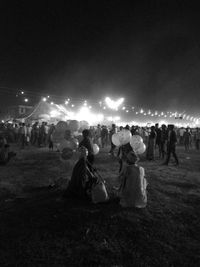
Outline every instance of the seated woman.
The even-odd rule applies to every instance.
[[[84,146],[88,151],[87,159],[90,164],[93,165],[94,161],[94,154],[93,145],[90,135],[90,131],[86,129],[85,130],[84,129],[82,133],[83,137],[83,140],[79,143],[79,147]]]
[[[142,208],[146,207],[147,201],[146,187],[147,185],[146,179],[144,178],[145,172],[144,173],[144,168],[137,165],[138,159],[137,155],[132,151],[127,154],[127,158],[126,165],[124,163],[124,166],[120,174],[122,181],[120,189],[120,205],[123,207],[133,207]]]
[[[64,195],[64,197],[73,196],[84,199],[87,199],[91,197],[91,190],[94,183],[96,183],[97,179],[94,174],[90,171],[87,159],[88,154],[88,150],[83,146],[79,148],[80,153],[80,157],[78,161],[74,166],[70,182]]]
[[[16,153],[12,152],[9,151],[9,145],[7,143],[6,137],[5,139],[3,135],[0,135],[0,165],[6,165],[9,161],[11,158],[12,157],[16,156]]]

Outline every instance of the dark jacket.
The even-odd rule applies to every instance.
[[[173,147],[176,145],[177,141],[177,136],[175,131],[173,130],[172,130],[168,132],[168,146]]]

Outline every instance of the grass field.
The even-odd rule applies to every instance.
[[[174,167],[172,162],[170,166],[162,166],[159,158],[152,162],[148,162],[142,156],[139,164],[145,168],[148,182],[148,206],[144,209],[128,208],[124,209],[120,207],[111,188],[117,184],[118,164],[117,160],[108,155],[108,150],[103,150],[97,155],[95,164],[101,175],[106,180],[111,198],[109,202],[104,204],[93,204],[77,200],[63,200],[61,196],[66,187],[71,174],[74,163],[77,159],[77,154],[69,161],[65,163],[61,162],[58,153],[50,152],[46,149],[34,149],[28,148],[23,151],[17,151],[17,157],[6,166],[0,166],[0,266],[145,266],[200,266],[200,152],[193,150],[186,154],[182,148],[178,148],[178,154],[180,161],[180,167]]]

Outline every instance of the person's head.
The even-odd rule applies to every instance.
[[[90,131],[88,129],[84,129],[82,132],[83,138],[89,137],[90,135]]]
[[[155,131],[155,126],[151,126],[151,131]]]
[[[168,128],[171,132],[174,128],[174,125],[173,124],[169,124],[168,127]]]
[[[79,148],[80,156],[80,158],[84,158],[82,157],[86,158],[88,155],[88,149],[86,147],[82,146]]]
[[[159,128],[159,124],[157,122],[155,125],[155,128]]]
[[[166,125],[164,124],[162,124],[162,129],[165,130],[166,129]]]
[[[134,151],[130,151],[127,155],[127,163],[129,164],[133,164],[137,163],[139,159],[135,152]]]

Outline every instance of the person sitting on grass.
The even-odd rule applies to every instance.
[[[88,150],[87,155],[87,159],[90,164],[93,165],[94,161],[94,154],[93,145],[90,135],[90,131],[88,129],[84,129],[82,133],[83,136],[83,140],[79,143],[79,147],[82,147],[83,146]]]
[[[6,137],[5,139],[3,135],[0,135],[0,165],[6,165],[12,157],[16,156],[16,153],[12,152],[9,151],[9,144],[7,142]]]
[[[119,190],[120,204],[123,207],[133,207],[142,208],[146,207],[147,201],[147,196],[146,189],[147,183],[145,177],[144,178],[145,174],[144,168],[137,165],[138,159],[137,155],[135,154],[136,153],[132,151],[127,154],[127,158],[126,163],[123,168],[120,174],[121,178],[121,185]]]
[[[89,167],[90,162],[89,164],[88,160],[87,162],[88,150],[83,146],[79,148],[80,156],[80,157],[78,161],[75,165],[73,169],[72,176],[66,191],[64,194],[64,197],[70,197],[72,196],[77,197],[83,199],[90,199],[91,190],[93,185],[97,182],[97,179],[90,170]]]

